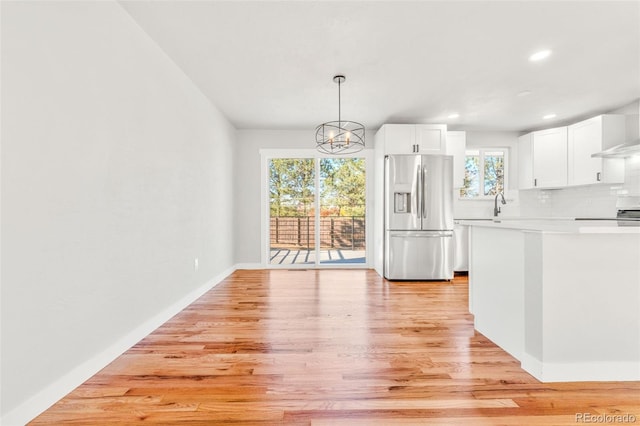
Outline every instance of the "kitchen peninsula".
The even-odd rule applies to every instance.
[[[506,220],[496,221],[460,221],[464,225],[470,225],[470,252],[469,307],[475,318],[475,328],[519,360],[524,369],[542,382],[567,381],[640,380],[640,226],[620,226],[617,221],[533,220]]]

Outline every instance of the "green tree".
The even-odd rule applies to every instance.
[[[342,158],[332,159],[323,159],[321,162],[322,194],[323,206],[324,210],[340,216],[365,216],[366,187],[365,178],[365,161],[361,158]]]
[[[313,214],[315,177],[315,161],[311,159],[272,159],[269,164],[270,216],[308,216]],[[354,216],[365,216],[365,160],[360,158],[327,158],[320,161],[321,194],[322,205],[320,214],[327,215]]]
[[[313,211],[314,193],[314,186],[315,172],[313,159],[271,159],[269,166],[270,212],[272,216],[306,216],[311,215]]]
[[[486,155],[484,159],[484,194],[493,196],[504,191],[504,157],[501,155]]]
[[[478,196],[479,184],[479,156],[473,155],[467,155],[465,158],[465,173],[464,177],[463,186],[460,190],[461,197],[470,198]]]

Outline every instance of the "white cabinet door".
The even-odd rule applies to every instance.
[[[446,154],[453,156],[453,181],[454,179],[453,188],[460,188],[464,186],[465,166],[466,131],[447,131],[446,136]]]
[[[533,166],[533,134],[529,133],[519,137],[518,150],[518,189],[529,189],[534,187]]]
[[[454,229],[453,233],[454,237],[453,241],[454,249],[454,271],[469,271],[469,226],[466,225],[454,224]]]
[[[624,142],[626,121],[624,115],[602,115],[568,126],[568,185],[582,185],[602,182],[611,183],[624,183],[624,159],[612,159],[592,158],[591,155],[610,147]]]
[[[415,125],[409,124],[387,124],[383,126],[384,130],[384,154],[407,154],[416,153],[416,140]]]
[[[384,124],[379,131],[384,135],[384,154],[446,154],[446,125],[425,125],[403,124]]]
[[[446,125],[416,125],[415,128],[416,137],[417,153],[424,154],[439,154],[443,155],[446,154],[446,134],[447,132]]]
[[[533,171],[534,187],[539,188],[557,188],[567,186],[567,156],[568,152],[567,141],[567,127],[556,128],[533,132]]]

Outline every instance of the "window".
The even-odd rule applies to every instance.
[[[460,198],[467,199],[475,199],[492,197],[499,193],[504,191],[506,184],[507,156],[508,150],[504,148],[480,148],[465,151],[465,170],[464,185],[460,190]]]

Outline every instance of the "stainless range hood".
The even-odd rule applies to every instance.
[[[605,150],[591,155],[591,157],[596,158],[625,158],[630,157],[636,155],[640,155],[640,139],[636,139],[636,140],[626,143],[614,146]]]

